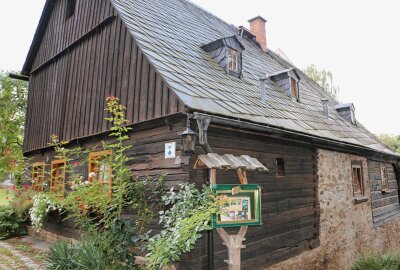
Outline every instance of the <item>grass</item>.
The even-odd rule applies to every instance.
[[[9,204],[13,197],[14,196],[12,191],[8,189],[6,189],[0,188],[0,206],[4,206]]]
[[[398,252],[393,252],[395,253],[383,254],[379,254],[365,255],[365,254],[359,257],[353,265],[352,270],[396,270],[400,269],[400,253]]]

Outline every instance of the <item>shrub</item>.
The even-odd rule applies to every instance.
[[[25,229],[23,225],[22,221],[19,216],[15,213],[11,207],[7,206],[0,206],[0,239],[2,239],[15,236],[19,236],[25,234]]]
[[[43,227],[47,218],[48,214],[50,211],[54,211],[58,209],[60,211],[62,210],[58,204],[57,205],[56,200],[49,195],[44,193],[40,194],[38,194],[33,197],[33,204],[31,209],[29,210],[31,222],[36,231],[39,232]]]
[[[46,262],[47,268],[53,270],[53,269],[64,270],[74,269],[79,270],[88,270],[86,269],[99,270],[108,269],[113,270],[136,269],[134,263],[134,256],[128,251],[134,246],[133,237],[128,232],[127,224],[116,221],[116,225],[120,228],[114,228],[113,232],[106,231],[104,232],[91,232],[86,235],[84,239],[77,243],[70,243],[64,240],[58,242],[51,247],[50,248],[50,254]]]
[[[383,255],[384,254],[367,255],[363,255],[359,257],[352,267],[352,270],[383,270],[381,269],[390,270],[396,270],[400,269],[400,253],[391,253],[393,254],[389,254]]]
[[[10,205],[14,212],[20,219],[24,221],[28,221],[29,219],[29,211],[32,206],[32,201],[33,197],[38,193],[30,189],[16,188],[13,192],[15,193],[13,199],[10,204]]]
[[[75,269],[74,266],[75,267],[73,260],[72,260],[74,252],[74,248],[72,244],[71,244],[65,240],[62,240],[57,242],[48,249],[50,253],[45,263],[48,269],[60,270],[64,270]]]

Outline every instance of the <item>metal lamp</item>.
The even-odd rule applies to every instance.
[[[195,150],[196,141],[197,133],[194,132],[190,127],[190,120],[188,117],[187,122],[187,129],[183,132],[180,135],[182,142],[184,153],[189,156],[193,154]]]

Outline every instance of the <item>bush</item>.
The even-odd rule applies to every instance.
[[[136,269],[134,263],[135,258],[132,253],[128,252],[134,247],[134,237],[129,232],[129,224],[121,221],[116,221],[113,231],[93,232],[88,233],[83,240],[77,243],[69,243],[64,240],[58,242],[50,248],[50,254],[46,262],[47,268],[53,270],[53,269],[64,270],[74,269],[79,270],[88,270],[86,269],[99,270],[108,269],[113,270]]]
[[[48,269],[63,270],[75,269],[74,266],[75,266],[73,260],[72,260],[74,252],[74,248],[72,244],[71,244],[65,240],[57,241],[54,245],[49,248],[50,253],[45,263]]]
[[[18,236],[25,234],[26,232],[24,227],[22,221],[19,216],[15,213],[11,207],[7,206],[0,206],[0,239],[9,238],[9,237]]]
[[[10,204],[10,205],[14,212],[20,219],[24,221],[28,221],[29,219],[29,211],[32,206],[32,201],[33,197],[38,193],[30,189],[15,189],[14,192],[14,197]]]
[[[391,253],[393,254],[381,255],[383,254],[367,255],[363,255],[359,257],[352,267],[352,270],[383,270],[381,269],[390,270],[399,270],[400,268],[400,253]]]

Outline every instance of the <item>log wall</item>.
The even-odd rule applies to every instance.
[[[389,163],[376,161],[372,160],[368,160],[368,173],[370,182],[371,198],[372,212],[374,225],[378,226],[390,220],[400,216],[400,209],[398,189],[398,185],[394,168],[394,165]],[[381,167],[386,167],[388,178],[388,183],[389,189],[383,193],[382,190]]]
[[[315,149],[291,143],[287,143],[266,137],[253,135],[214,126],[208,129],[208,140],[214,152],[220,154],[249,155],[258,159],[271,171],[267,174],[252,172],[248,172],[248,180],[250,184],[260,184],[262,188],[262,219],[263,225],[259,227],[250,227],[245,238],[246,249],[242,249],[242,269],[262,269],[267,266],[293,256],[318,245],[318,213],[317,186]],[[181,264],[182,269],[206,269],[207,257],[207,240],[205,235],[195,251],[185,257]],[[222,244],[218,235],[215,231],[214,235],[215,247],[215,269],[228,269],[225,261],[228,255],[226,248]],[[191,160],[190,180],[199,185],[204,184],[208,176],[206,170],[192,170],[196,158],[195,155]],[[219,172],[217,176],[217,183],[240,183],[235,172]],[[276,158],[282,158],[285,163],[285,176],[277,176]],[[202,149],[198,148],[196,153],[201,153]],[[228,231],[235,232],[234,228]]]

